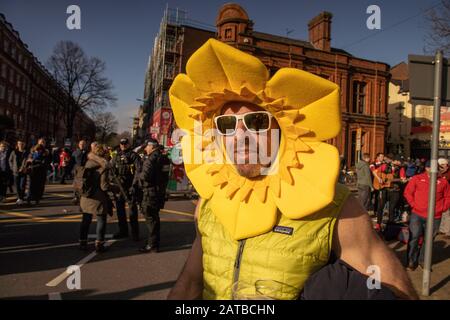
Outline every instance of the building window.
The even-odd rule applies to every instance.
[[[356,81],[354,82],[353,83],[353,99],[352,112],[354,113],[358,113],[362,114],[365,113],[366,97],[366,83],[357,81]]]
[[[6,79],[7,77],[7,66],[4,62],[4,64],[2,64],[1,71],[1,76]]]
[[[8,99],[7,98],[8,103],[10,103],[11,105],[13,98],[13,93],[12,89],[9,89],[7,93]]]
[[[4,49],[6,53],[9,53],[9,41],[5,39],[4,42]]]
[[[0,85],[0,99],[4,100],[5,98],[6,90],[4,85]]]
[[[229,28],[225,29],[225,40],[228,40],[232,39],[232,28]]]
[[[174,75],[175,69],[173,64],[166,63],[164,66],[165,70],[164,74],[166,79],[173,79]]]
[[[10,72],[9,81],[14,84],[14,70],[12,69],[10,69]]]

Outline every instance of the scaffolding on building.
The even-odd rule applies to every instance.
[[[156,118],[160,117],[162,109],[170,109],[169,95],[168,91],[175,77],[182,72],[183,56],[184,26],[215,32],[215,26],[210,25],[194,20],[187,18],[187,11],[177,8],[170,8],[167,6],[165,10],[160,24],[159,31],[154,40],[153,48],[149,59],[145,79],[143,113],[139,116],[144,119],[139,122],[148,128],[143,128],[146,136],[152,136],[157,139],[163,146],[167,146],[170,135],[175,125],[173,120],[167,132],[161,132],[162,127],[152,127]],[[192,186],[183,192],[192,193]]]
[[[182,72],[182,55],[184,36],[183,27],[187,26],[215,32],[215,26],[210,25],[188,18],[186,11],[178,8],[170,8],[167,6],[164,12],[160,25],[159,32],[155,38],[153,48],[149,60],[145,79],[144,100],[144,114],[147,118],[147,121],[142,121],[148,125],[147,132],[151,133],[151,128],[153,117],[161,108],[170,108],[168,91],[172,82],[178,73]],[[162,143],[165,142],[166,137],[158,135]]]

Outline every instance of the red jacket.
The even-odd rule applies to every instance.
[[[59,156],[60,160],[59,167],[64,167],[68,165],[70,161],[70,156],[66,151],[62,151]]]
[[[412,208],[412,212],[417,214],[425,219],[427,216],[429,193],[430,179],[427,173],[425,172],[415,176],[413,176],[407,185],[404,192],[404,196]],[[450,208],[450,187],[446,179],[442,177],[438,177],[437,184],[436,194],[435,219],[438,219],[442,217],[442,213]]]

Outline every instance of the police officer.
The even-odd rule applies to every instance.
[[[166,191],[170,175],[171,162],[166,151],[165,150],[163,146],[160,146],[160,150],[161,156],[160,155],[161,174],[158,187],[158,197],[161,210],[164,207],[166,199]]]
[[[131,149],[128,139],[125,138],[120,140],[120,149],[111,161],[112,172],[117,178],[117,182],[121,184],[121,188],[126,194],[126,199],[122,192],[118,195],[116,202],[117,217],[118,217],[119,232],[114,235],[114,239],[119,239],[128,237],[128,230],[125,206],[127,200],[131,205],[131,212],[129,216],[132,236],[133,241],[139,241],[139,229],[137,203],[133,201],[131,195],[133,191],[134,174],[138,171],[141,164],[139,155],[132,150]]]
[[[159,216],[160,204],[160,200],[158,196],[158,189],[161,179],[161,155],[158,142],[154,139],[148,139],[145,144],[145,152],[144,161],[139,176],[139,181],[142,188],[143,197],[141,205],[142,207],[142,211],[145,217],[148,230],[148,239],[146,245],[139,250],[143,253],[158,252],[160,239],[160,220]]]

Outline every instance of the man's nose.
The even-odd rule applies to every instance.
[[[237,135],[240,131],[242,133],[246,131],[247,129],[244,123],[243,119],[239,119],[236,127]]]

